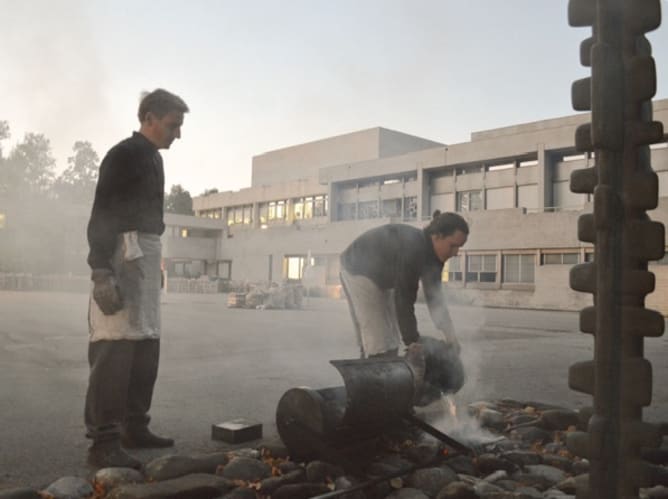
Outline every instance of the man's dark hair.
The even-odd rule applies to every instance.
[[[187,113],[189,109],[186,103],[178,96],[163,89],[157,89],[149,93],[143,93],[138,110],[138,117],[140,122],[144,122],[149,111],[159,119],[163,118],[168,113],[174,111],[183,113]]]
[[[433,235],[448,236],[453,234],[458,230],[462,231],[465,234],[469,235],[469,228],[467,223],[464,218],[457,214],[449,212],[441,213],[440,210],[436,210],[433,214],[432,222],[425,228],[425,232],[429,235]]]

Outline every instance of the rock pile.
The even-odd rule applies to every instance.
[[[200,456],[165,456],[148,463],[142,473],[127,469],[100,469],[90,481],[74,477],[61,478],[42,491],[23,489],[0,492],[0,499],[91,499],[306,499],[340,490],[342,499],[573,499],[578,481],[587,480],[588,462],[572,455],[564,443],[568,432],[585,428],[590,415],[586,410],[577,411],[536,403],[502,400],[494,402],[479,402],[468,406],[468,412],[480,426],[467,442],[480,450],[474,457],[454,452],[430,437],[397,440],[394,436],[383,439],[376,457],[360,468],[351,469],[344,463],[329,463],[322,460],[299,462],[290,459],[288,450],[279,444],[263,443],[255,449],[243,449]],[[668,497],[668,487],[641,490],[641,498],[654,499]],[[652,455],[654,463],[664,466],[668,448],[668,444]],[[456,435],[461,440],[466,440],[466,434]]]

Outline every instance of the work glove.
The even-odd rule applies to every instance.
[[[105,315],[112,315],[123,308],[123,302],[119,286],[113,273],[110,269],[94,269],[92,272],[92,279],[94,283],[93,293],[93,297],[98,306]]]

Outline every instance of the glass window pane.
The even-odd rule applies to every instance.
[[[303,198],[293,199],[293,209],[294,217],[295,219],[299,219],[303,218],[303,213],[304,207]]]
[[[488,272],[496,272],[496,255],[484,255],[483,257],[482,270]]]
[[[534,255],[520,255],[520,272],[521,282],[530,283],[534,283],[534,274],[535,262]]]
[[[519,282],[520,276],[520,270],[519,255],[503,255],[503,261],[504,265],[503,272],[504,282]]]
[[[469,272],[478,272],[481,270],[482,266],[482,256],[480,255],[470,255],[467,257],[468,263],[468,268]]]
[[[562,263],[565,264],[575,264],[579,263],[579,254],[577,253],[564,253],[563,256]]]
[[[304,199],[303,214],[303,218],[308,219],[313,218],[313,199],[312,197],[308,197]]]
[[[544,254],[543,257],[543,261],[545,265],[556,264],[561,264],[562,262],[562,255],[560,254]]]

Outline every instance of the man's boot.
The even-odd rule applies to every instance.
[[[96,468],[119,467],[126,468],[141,469],[143,463],[126,453],[122,448],[118,439],[113,439],[104,441],[94,442],[88,451],[87,461],[89,465]]]
[[[142,428],[140,429],[128,429],[121,435],[121,443],[126,448],[164,448],[171,447],[175,444],[173,439],[156,435],[147,428]]]

